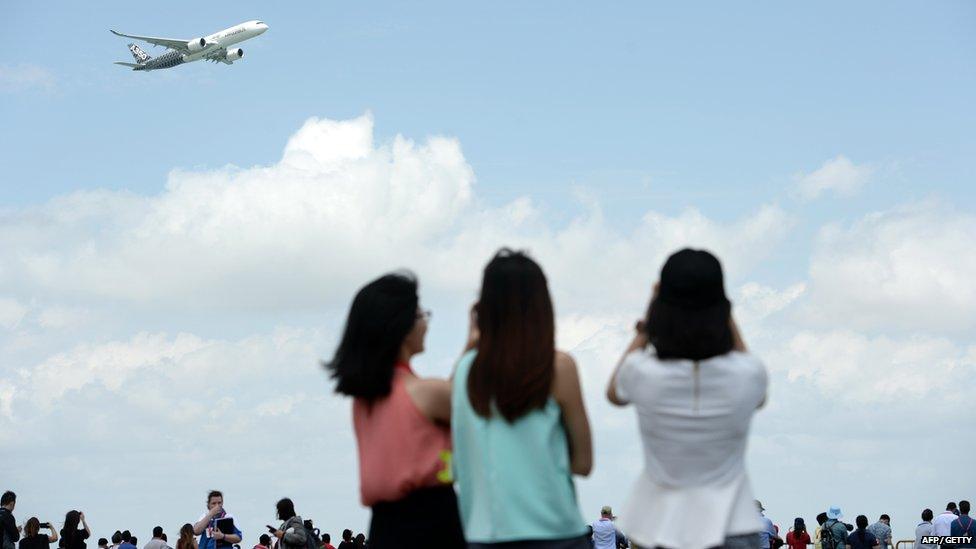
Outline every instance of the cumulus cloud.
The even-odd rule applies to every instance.
[[[420,144],[398,135],[390,143],[373,144],[373,117],[366,115],[346,122],[311,118],[289,141],[278,164],[244,169],[229,167],[212,171],[171,173],[164,190],[156,196],[141,197],[122,192],[86,191],[64,196],[34,209],[17,212],[1,220],[4,269],[0,281],[21,291],[90,301],[117,300],[147,307],[284,310],[320,308],[334,303],[367,277],[400,266],[415,267],[436,285],[467,291],[476,284],[481,267],[501,243],[529,249],[554,272],[568,274],[565,294],[613,302],[644,296],[666,254],[685,244],[709,247],[724,257],[733,276],[747,271],[788,232],[792,221],[779,206],[767,205],[733,223],[718,223],[691,208],[674,217],[649,211],[635,230],[623,235],[611,229],[597,204],[581,204],[582,211],[565,227],[551,227],[528,196],[500,206],[483,205],[474,195],[474,175],[455,138],[433,137]],[[620,282],[602,293],[593,291],[611,278]]]
[[[870,337],[852,331],[833,331],[825,332],[803,331],[796,334],[780,349],[769,353],[770,364],[787,371],[789,380],[807,379],[825,395],[831,395],[839,400],[858,403],[880,403],[898,399],[918,401],[934,397],[946,404],[961,404],[971,396],[974,385],[970,380],[976,372],[976,346],[963,349],[947,338],[916,336],[897,339],[885,336]]]
[[[809,276],[810,293],[805,305],[805,316],[820,324],[865,330],[908,330],[932,333],[967,334],[976,328],[976,282],[972,275],[976,270],[976,216],[958,211],[945,203],[927,202],[869,214],[850,224],[830,224],[821,231],[810,263]]]
[[[834,158],[826,161],[815,171],[808,173],[799,173],[794,176],[796,188],[801,197],[808,200],[816,198],[826,192],[833,192],[842,196],[849,196],[854,194],[869,181],[875,172],[875,168],[870,165],[857,165],[842,154]]]
[[[16,328],[21,322],[30,309],[16,299],[8,298],[0,298],[0,327],[10,330]]]
[[[258,478],[263,482],[239,486],[256,504],[234,499],[234,512],[245,521],[260,523],[264,503],[285,493],[308,503],[307,513],[361,524],[365,516],[356,506],[355,456],[347,401],[334,396],[317,361],[328,354],[352,292],[368,278],[397,267],[412,267],[420,274],[425,301],[451,302],[462,312],[476,290],[483,265],[501,244],[529,250],[546,269],[557,307],[559,345],[577,356],[596,439],[598,469],[580,489],[588,513],[613,500],[639,467],[639,445],[632,411],[612,409],[602,396],[606,381],[644,308],[665,256],[684,245],[711,249],[723,260],[730,292],[747,339],[773,371],[772,421],[758,433],[758,452],[767,466],[781,462],[783,440],[815,456],[817,447],[796,425],[816,425],[825,396],[854,412],[899,398],[894,420],[911,417],[913,407],[937,394],[959,403],[967,387],[947,382],[958,375],[973,379],[973,284],[964,276],[976,269],[973,217],[933,204],[872,214],[849,225],[831,225],[820,233],[807,271],[802,263],[785,268],[787,283],[769,283],[777,248],[790,234],[796,217],[776,204],[758,204],[730,220],[719,221],[692,207],[669,215],[648,209],[635,225],[621,229],[595,197],[577,196],[568,222],[554,225],[530,193],[505,204],[491,204],[478,195],[475,175],[455,138],[433,137],[418,141],[399,136],[377,143],[369,114],[350,120],[309,119],[288,141],[279,161],[267,166],[171,172],[161,192],[147,196],[104,190],[79,191],[37,206],[0,212],[0,329],[0,351],[0,443],[18,442],[8,468],[35,492],[51,491],[38,468],[85,472],[82,478],[138,493],[176,494]],[[804,179],[815,192],[854,190],[871,173],[840,156]],[[426,356],[453,356],[458,342],[431,344]],[[98,453],[100,448],[121,446],[120,438],[139,460]],[[180,480],[151,485],[169,469],[181,466]],[[891,452],[891,447],[880,443],[865,450],[867,458]],[[288,472],[312,469],[312,487]],[[50,451],[50,438],[75,451],[71,455]],[[85,483],[76,492],[93,494],[98,486]]]

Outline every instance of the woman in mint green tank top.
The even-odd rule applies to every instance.
[[[556,351],[553,309],[545,276],[539,266],[525,254],[502,248],[485,268],[480,297],[472,313],[472,336],[453,376],[452,407],[452,435],[454,443],[454,465],[462,522],[469,547],[477,549],[503,543],[505,548],[546,549],[585,549],[591,547],[585,536],[587,529],[579,511],[572,474],[588,475],[592,466],[591,437],[575,363],[569,355]]]

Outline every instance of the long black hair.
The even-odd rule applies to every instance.
[[[480,333],[477,355],[468,374],[467,389],[470,403],[478,415],[486,418],[491,416],[493,404],[501,416],[510,423],[537,408],[543,407],[549,398],[555,373],[555,342],[554,313],[546,278],[540,266],[524,253],[502,248],[485,267],[479,302],[477,306],[477,322]]]
[[[416,323],[418,306],[417,281],[413,274],[408,272],[399,272],[385,275],[371,282],[358,291],[352,303],[341,340],[333,358],[326,366],[333,379],[337,380],[336,392],[370,401],[387,396],[390,392],[394,367],[403,342]]]
[[[682,249],[669,257],[662,269],[658,295],[650,303],[645,320],[645,328],[649,343],[655,347],[658,358],[701,360],[728,353],[734,348],[734,341],[730,323],[731,305],[724,292],[724,278],[720,263],[714,255],[704,250]]]
[[[803,518],[797,517],[794,522],[794,528],[793,528],[795,536],[800,536],[807,531],[806,529],[805,522]]]
[[[61,536],[65,547],[70,547],[72,542],[75,540],[78,535],[80,520],[80,512],[76,510],[72,510],[67,512],[65,517],[64,526],[61,532]]]

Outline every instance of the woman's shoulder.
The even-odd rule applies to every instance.
[[[747,351],[740,351],[734,350],[711,360],[720,360],[730,366],[735,372],[747,372],[752,375],[759,376],[766,376],[766,370],[765,365],[759,357]]]

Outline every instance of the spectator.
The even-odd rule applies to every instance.
[[[13,513],[16,506],[16,494],[11,491],[5,491],[0,498],[0,528],[2,528],[2,545],[0,549],[14,549],[16,543],[20,540],[21,534],[21,527],[17,525]]]
[[[288,498],[282,498],[276,503],[277,518],[283,521],[282,525],[275,531],[274,535],[279,541],[281,547],[295,549],[302,549],[306,546],[308,533],[307,533],[302,519],[295,511],[293,502]]]
[[[805,523],[803,519],[797,516],[794,521],[794,526],[787,534],[786,539],[786,543],[790,549],[806,549],[807,545],[811,543],[811,539],[806,529]]]
[[[635,484],[620,523],[631,539],[643,547],[659,546],[693,549],[727,545],[757,547],[760,543],[760,531],[773,532],[771,523],[759,520],[744,463],[749,428],[754,412],[764,404],[768,380],[765,366],[754,356],[748,353],[735,325],[724,287],[724,278],[719,260],[708,252],[685,249],[671,255],[662,268],[659,283],[655,285],[645,319],[637,323],[636,334],[614,371],[606,392],[611,404],[635,406],[644,450],[644,470]]]
[[[546,278],[539,265],[523,253],[502,248],[484,268],[479,300],[472,310],[467,349],[456,365],[452,394],[452,432],[455,445],[454,461],[466,538],[473,549],[511,543],[517,547],[537,547],[544,543],[569,549],[588,549],[587,530],[578,506],[572,474],[588,475],[592,467],[592,442],[576,364],[569,355],[556,350],[554,312]]]
[[[199,549],[228,549],[234,544],[242,542],[242,533],[235,523],[234,527],[234,533],[228,534],[218,530],[218,521],[225,519],[233,519],[232,515],[226,512],[223,506],[223,495],[221,491],[214,490],[208,493],[207,502],[208,511],[193,525],[193,530],[196,535],[200,535]]]
[[[98,543],[98,548],[101,549],[109,549],[109,543],[107,539],[105,538],[99,538]]]
[[[847,525],[840,521],[843,515],[839,507],[834,506],[829,509],[827,513],[827,519],[824,523],[821,530],[820,535],[822,549],[844,549],[848,535]]]
[[[267,534],[262,534],[259,538],[259,543],[254,546],[253,549],[271,549],[271,537]]]
[[[626,547],[627,543],[626,537],[615,527],[613,521],[615,517],[610,506],[604,506],[601,510],[601,516],[599,520],[594,522],[590,525],[592,532],[591,536],[594,549],[616,549],[621,546]]]
[[[354,543],[354,549],[364,549],[367,547],[366,542],[366,538],[363,533],[359,533],[355,538]]]
[[[116,531],[112,536],[111,540],[112,544],[109,549],[118,549],[122,542],[122,531]]]
[[[161,526],[155,526],[152,532],[153,537],[150,541],[146,543],[143,549],[167,549],[168,545],[164,538],[165,535]]]
[[[772,542],[777,534],[773,521],[764,515],[765,508],[764,507],[759,500],[754,500],[757,507],[762,525],[759,531],[759,542],[758,547],[761,549],[768,549],[772,546]]]
[[[868,527],[867,531],[873,534],[880,544],[880,549],[890,549],[892,532],[890,525],[890,517],[886,514],[882,514],[877,522]]]
[[[958,510],[960,514],[951,524],[950,531],[950,535],[956,537],[963,536],[967,536],[976,538],[976,525],[973,524],[974,520],[969,516],[970,510],[970,503],[967,499],[959,502]],[[976,547],[976,543],[971,542],[969,543],[957,544],[956,547],[961,548],[969,548]]]
[[[132,540],[131,534],[129,530],[122,531],[121,538],[122,542],[119,546],[119,549],[136,549],[135,543]]]
[[[339,545],[337,549],[353,549],[354,545],[352,531],[348,529],[344,529],[342,533],[342,540]]]
[[[331,543],[331,536],[327,533],[322,533],[321,537],[323,544],[323,549],[336,549]]]
[[[416,279],[409,273],[383,275],[360,289],[353,301],[342,337],[333,359],[327,366],[337,381],[336,391],[353,398],[353,423],[358,447],[361,503],[372,508],[369,537],[374,549],[401,547],[405,539],[423,538],[432,547],[465,547],[456,495],[451,485],[450,385],[447,380],[421,378],[414,373],[410,364],[412,357],[423,352],[430,313],[419,308]]]
[[[130,543],[133,547],[137,547],[138,542],[137,537],[133,536],[132,535],[130,539]]]
[[[31,517],[26,523],[23,529],[24,536],[19,542],[18,549],[48,549],[51,544],[57,542],[59,538],[57,533],[52,524],[46,523],[42,525],[36,517]],[[49,534],[40,532],[41,528],[50,530]]]
[[[176,549],[198,549],[198,544],[194,525],[187,523],[181,527],[177,544]]]
[[[933,513],[931,509],[924,509],[921,515],[922,522],[917,527],[915,533],[915,542],[914,549],[938,549],[937,544],[924,544],[920,541],[923,536],[932,536],[932,527]]]
[[[85,540],[89,538],[91,534],[90,526],[88,526],[83,513],[73,509],[66,514],[64,525],[60,535],[60,542],[59,546],[63,549],[85,549],[86,545]]]
[[[823,525],[827,520],[827,512],[823,512],[818,514],[816,518],[818,525],[815,532],[814,541],[815,549],[822,549],[821,537],[821,533]]]
[[[879,540],[871,533],[867,531],[868,521],[867,517],[863,515],[859,515],[856,519],[857,529],[847,537],[847,542],[849,549],[871,549],[879,546]]]
[[[933,530],[932,535],[937,536],[947,536],[951,535],[951,524],[955,521],[957,517],[956,515],[957,507],[955,502],[949,502],[946,507],[945,511],[933,519]]]

